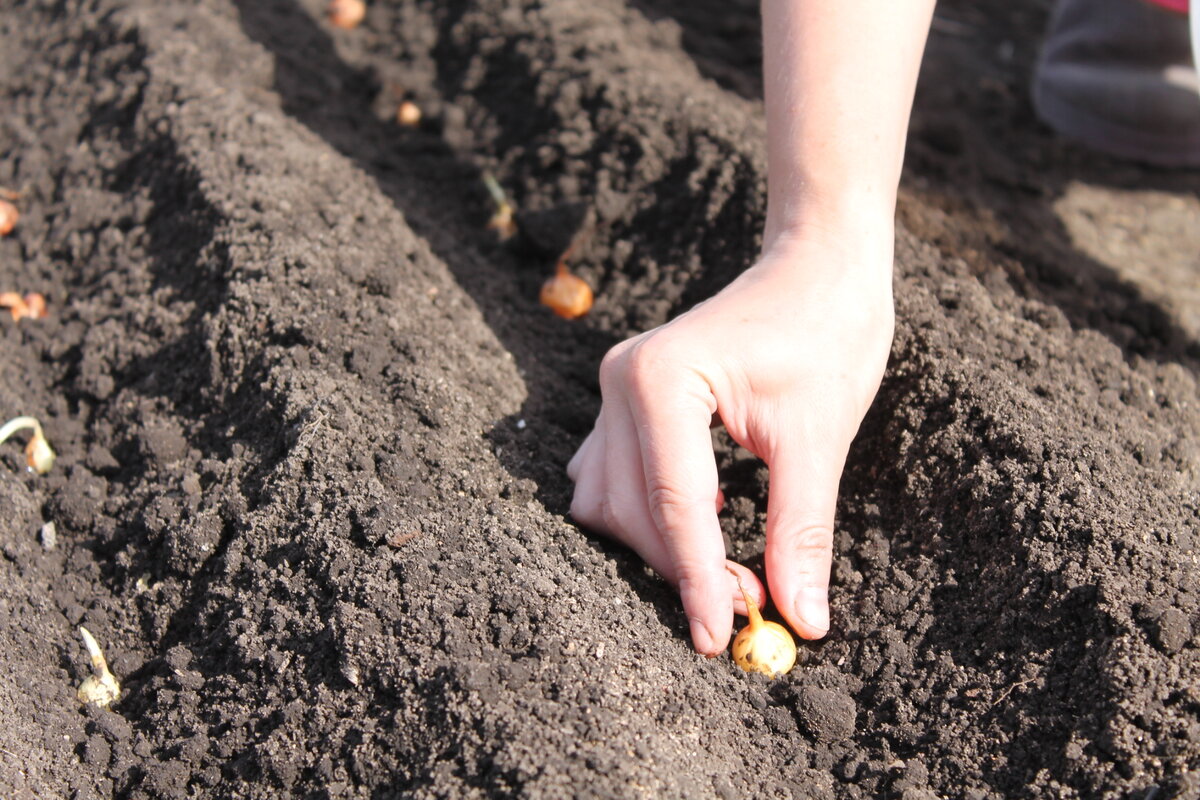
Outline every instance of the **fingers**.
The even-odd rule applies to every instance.
[[[588,450],[595,436],[595,430],[593,430],[585,439],[567,465],[567,473],[569,478],[574,482],[578,482],[580,467],[584,461]],[[595,427],[599,428],[602,422],[599,418]]]
[[[608,414],[608,435],[605,439],[603,470],[605,474],[605,498],[600,500],[603,531],[635,550],[647,564],[668,582],[678,589],[680,576],[651,512],[646,494],[646,482],[640,443],[632,415],[626,407]],[[766,591],[760,579],[749,569],[735,562],[726,560],[725,564],[734,613],[746,616],[748,612],[741,586],[761,609],[766,601]],[[714,513],[719,514],[725,503],[724,493],[717,487],[713,502]]]
[[[711,656],[723,651],[730,638],[735,604],[744,613],[745,604],[726,566],[724,543],[716,516],[725,501],[719,489],[709,430],[716,406],[710,389],[698,375],[660,368],[634,342],[612,350],[600,368],[604,402],[597,426],[572,459],[567,470],[577,486],[570,513],[584,525],[617,538],[634,549],[653,568],[677,586],[689,622],[693,643],[698,651]],[[761,584],[748,570],[737,568],[749,593],[761,604],[765,593]]]
[[[597,425],[571,461],[570,474],[576,485],[570,515],[582,525],[593,531],[616,539],[632,549],[653,569],[673,586],[678,586],[678,576],[673,562],[652,518],[645,494],[645,481],[639,444],[630,414],[605,413],[597,420]],[[762,607],[766,597],[765,589],[758,577],[741,565],[727,560],[726,567],[739,575],[743,585],[755,603]],[[735,613],[746,616],[745,602],[735,580],[729,577],[729,593]],[[719,488],[712,504],[717,512],[723,504],[724,498]]]
[[[828,590],[832,557],[833,529],[837,493],[844,457],[824,458],[800,446],[779,453],[770,464],[766,559],[767,578],[778,609],[799,636],[809,639],[819,639],[828,632],[830,625]]]
[[[730,595],[730,577],[725,569],[724,545],[713,503],[718,491],[717,471],[708,426],[715,405],[702,396],[708,387],[673,385],[671,393],[648,392],[642,383],[633,394],[631,408],[640,445],[649,513],[662,538],[676,576],[682,602],[691,627],[692,638],[697,651],[711,656],[723,651],[731,636],[733,607]]]
[[[601,501],[602,524],[605,531],[636,551],[649,566],[675,586],[678,582],[678,576],[665,543],[653,521],[646,496],[645,480],[639,442],[634,422],[626,404],[614,404],[609,407],[606,443],[606,458],[602,468],[605,474],[605,498]]]
[[[608,458],[608,449],[601,443],[589,449],[589,455],[602,452],[605,466],[593,468],[588,457],[581,458],[573,476],[577,483],[571,514],[576,521],[593,531],[614,538],[636,552],[656,573],[673,586],[678,587],[678,575],[664,543],[655,526],[645,496],[637,493],[645,484],[639,453],[632,459],[625,455]],[[730,578],[730,594],[735,615],[748,616],[748,609],[742,592],[743,588],[759,609],[765,608],[767,601],[766,589],[760,578],[750,569],[734,561],[726,560],[725,566]],[[724,494],[719,489],[714,503],[716,514],[724,507]],[[624,469],[608,470],[607,464],[625,464]],[[605,524],[603,507],[608,506],[609,524]],[[600,488],[614,484],[623,488],[610,490]],[[625,521],[617,525],[615,517],[620,517]],[[599,475],[606,475],[605,480],[595,480]],[[623,477],[614,481],[613,474]],[[622,501],[621,497],[638,499]]]

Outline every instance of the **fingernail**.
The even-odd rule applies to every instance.
[[[690,630],[694,646],[698,653],[710,658],[716,655],[714,646],[715,638],[699,619],[689,618]]]
[[[824,633],[828,631],[830,626],[830,620],[827,591],[817,587],[807,587],[800,590],[796,595],[793,607],[796,615],[807,625]]]

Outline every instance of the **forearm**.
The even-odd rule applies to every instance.
[[[874,244],[890,247],[891,227],[912,99],[934,0],[763,0],[765,98],[768,124],[768,214],[765,242],[769,248],[778,237],[816,226],[841,229],[859,220],[862,235],[888,239]]]

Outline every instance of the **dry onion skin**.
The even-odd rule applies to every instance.
[[[0,236],[8,235],[15,227],[19,219],[20,215],[15,205],[5,200],[0,200]]]
[[[581,317],[589,311],[593,303],[593,292],[586,282],[569,271],[565,264],[560,262],[554,275],[547,279],[541,289],[539,298],[541,303],[551,309],[556,315],[569,320]]]
[[[23,297],[15,292],[1,292],[0,297],[0,308],[8,308],[15,323],[23,318],[36,319],[45,318],[48,314],[46,301],[43,295],[36,293],[26,293]]]
[[[790,632],[783,625],[763,619],[757,606],[738,580],[738,585],[746,605],[750,623],[735,636],[731,649],[734,662],[746,672],[758,672],[771,677],[781,676],[791,670],[797,658],[797,648]]]
[[[327,8],[327,12],[330,23],[339,28],[346,30],[351,30],[355,28],[363,21],[366,11],[366,3],[362,0],[331,0]]]

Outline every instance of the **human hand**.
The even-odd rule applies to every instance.
[[[763,586],[746,568],[727,562],[717,515],[721,500],[709,428],[716,413],[734,440],[764,460],[770,469],[766,554],[766,579],[782,616],[802,638],[820,639],[829,629],[828,590],[837,490],[848,447],[878,388],[889,354],[894,318],[891,290],[892,230],[884,224],[886,235],[858,236],[823,231],[775,237],[760,261],[716,296],[665,325],[617,345],[606,356],[599,370],[603,404],[594,428],[571,461],[567,471],[576,485],[570,514],[585,527],[624,542],[679,590],[696,651],[713,657],[730,641],[735,605],[745,614],[730,566],[761,607],[765,599]]]

